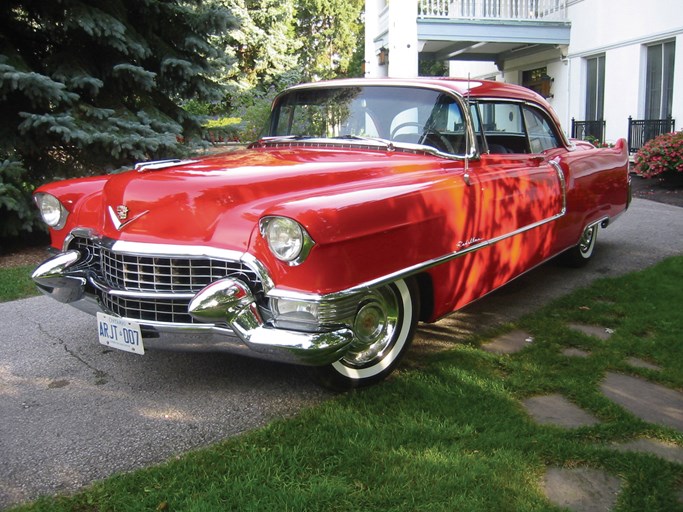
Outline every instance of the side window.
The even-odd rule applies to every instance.
[[[561,147],[562,145],[552,122],[542,110],[526,104],[509,102],[479,102],[479,109],[482,130],[487,144],[488,152],[492,154],[519,154],[540,153],[549,149]]]
[[[431,114],[431,121],[430,126],[442,133],[458,133],[462,134],[464,131],[464,121],[461,109],[457,103],[452,101],[439,105]]]
[[[479,106],[480,120],[489,154],[522,154],[530,152],[525,130],[525,125],[522,112],[522,107],[520,103],[506,102],[481,102]]]
[[[549,149],[556,148],[561,146],[549,120],[538,110],[528,106],[523,106],[524,118],[526,125],[530,149],[532,153],[540,153]]]

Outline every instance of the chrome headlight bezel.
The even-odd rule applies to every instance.
[[[259,223],[260,232],[267,244],[272,254],[279,260],[293,266],[301,264],[307,257],[315,243],[306,230],[300,223],[288,217],[278,216],[268,216],[261,219]]]
[[[40,212],[43,222],[51,228],[57,230],[62,229],[65,225],[69,213],[58,198],[48,193],[38,193],[33,197]]]

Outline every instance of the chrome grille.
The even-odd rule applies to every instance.
[[[159,256],[140,256],[116,253],[108,250],[102,250],[101,259],[101,268],[104,279],[111,288],[122,290],[179,293],[197,292],[212,282],[230,275],[243,275],[243,279],[252,282],[256,281],[256,275],[239,262],[222,261],[204,258],[174,258]]]
[[[159,299],[149,298],[139,299],[135,298],[133,299],[106,294],[102,294],[101,299],[104,307],[113,314],[123,317],[144,321],[174,323],[194,323],[192,318],[187,312],[188,301],[181,299]]]
[[[96,240],[85,238],[74,238],[68,248],[78,250],[83,254],[97,281],[114,290],[137,293],[136,297],[126,297],[98,292],[103,308],[119,316],[146,321],[176,323],[194,323],[194,319],[186,312],[189,302],[187,295],[196,293],[212,282],[229,276],[239,278],[248,284],[257,298],[262,297],[263,293],[262,285],[257,273],[239,261],[222,260],[205,257],[172,257],[165,255],[143,255],[114,252]],[[184,294],[185,297],[158,298],[154,294]]]

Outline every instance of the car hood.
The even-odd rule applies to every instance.
[[[294,147],[281,149],[258,148],[182,162],[177,165],[160,169],[149,168],[110,176],[103,187],[99,205],[99,232],[110,238],[153,243],[166,242],[215,246],[242,251],[246,250],[260,218],[270,214],[279,214],[297,218],[319,241],[334,232],[319,217],[319,208],[344,209],[355,203],[382,200],[395,193],[405,195],[412,189],[421,187],[415,171],[433,169],[440,158],[399,152]]]

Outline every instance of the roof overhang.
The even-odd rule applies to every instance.
[[[504,61],[546,51],[550,49],[566,47],[569,43],[571,24],[567,22],[550,21],[475,20],[451,19],[418,19],[418,37],[421,47],[420,53],[424,57],[435,60],[452,60],[493,61],[501,65]]]

